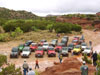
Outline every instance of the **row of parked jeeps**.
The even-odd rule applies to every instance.
[[[10,55],[10,58],[15,57],[19,57],[17,56],[21,55],[21,57],[28,57],[29,59],[29,57],[31,53],[31,52],[35,52],[35,57],[43,57],[45,53],[46,50],[48,57],[53,56],[51,57],[55,57],[56,56],[56,52],[58,52],[62,54],[64,56],[68,56],[68,52],[71,52],[72,50],[73,54],[78,54],[82,52],[83,55],[85,53],[90,55],[92,50],[92,48],[91,47],[87,47],[87,44],[85,43],[85,39],[81,37],[82,38],[80,38],[76,36],[73,38],[72,43],[69,44],[68,43],[69,37],[68,36],[64,36],[59,44],[57,39],[52,40],[51,43],[48,43],[45,39],[40,41],[39,43],[36,43],[31,40],[27,41],[25,44],[21,44],[17,47],[12,48],[12,51]],[[68,44],[68,47],[67,45]]]

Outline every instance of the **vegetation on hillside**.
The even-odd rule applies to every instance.
[[[18,11],[12,10],[5,8],[1,8],[0,6],[0,18],[7,19],[38,19],[39,17],[34,14],[30,12],[24,11],[25,10],[21,11]]]

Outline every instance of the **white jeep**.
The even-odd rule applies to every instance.
[[[29,59],[29,56],[31,53],[30,47],[24,47],[24,48],[21,55],[23,57],[28,57]]]

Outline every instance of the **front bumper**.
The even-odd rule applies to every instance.
[[[73,52],[73,54],[77,54],[76,55],[80,53],[81,52]]]
[[[35,57],[42,57],[44,56],[40,54],[36,54]]]
[[[21,57],[24,58],[28,58],[30,56],[28,55],[23,54]]]
[[[56,57],[56,54],[48,54],[49,57]]]
[[[10,58],[17,58],[19,56],[17,55],[10,55]]]
[[[62,56],[68,56],[68,53],[62,53]]]

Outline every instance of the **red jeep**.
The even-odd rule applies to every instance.
[[[39,46],[43,46],[44,43],[48,41],[44,39],[40,41]]]
[[[79,37],[77,36],[75,36],[73,40],[75,40],[79,41]]]
[[[61,50],[62,50],[63,43],[62,45],[62,43],[58,43],[56,47],[55,46],[55,51],[58,52]]]
[[[32,43],[30,46],[31,52],[34,52],[37,48],[37,46],[38,48],[37,43]]]
[[[56,57],[56,53],[54,49],[54,47],[49,47],[47,53],[49,58],[51,56],[52,57]]]
[[[35,52],[35,57],[43,57],[44,53],[43,47],[38,47],[36,51]]]
[[[74,45],[75,46],[79,44],[79,37],[77,36],[75,36],[73,40],[72,41],[72,42]]]

